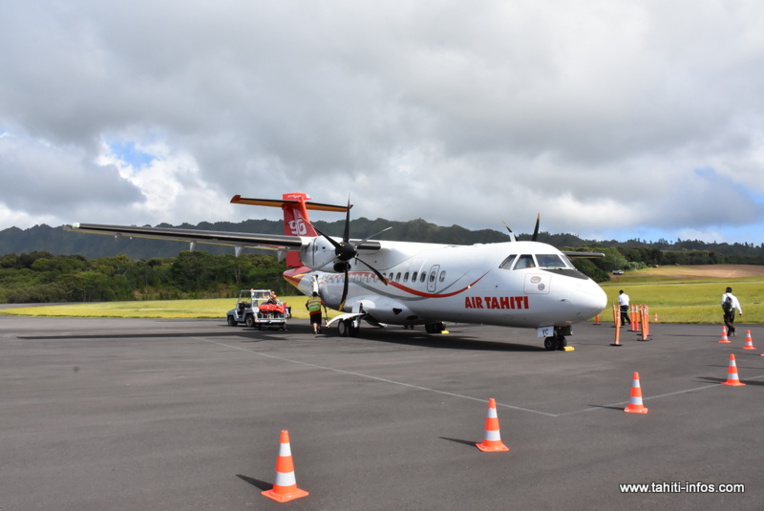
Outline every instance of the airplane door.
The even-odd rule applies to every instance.
[[[439,265],[433,265],[430,270],[427,279],[427,288],[428,292],[433,293],[436,291],[438,274],[440,267]]]

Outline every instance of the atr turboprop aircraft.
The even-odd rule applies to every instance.
[[[510,229],[508,242],[470,245],[460,245],[372,240],[373,236],[361,240],[349,239],[350,206],[315,203],[306,193],[288,193],[279,200],[233,197],[231,203],[277,207],[284,210],[284,235],[275,235],[165,228],[138,227],[77,223],[65,226],[70,231],[129,237],[149,238],[189,242],[192,251],[197,243],[233,246],[237,255],[245,248],[277,250],[288,266],[283,278],[307,296],[316,291],[328,306],[342,312],[329,323],[336,324],[340,336],[358,336],[362,320],[379,328],[389,325],[424,325],[428,333],[443,333],[446,322],[469,323],[534,328],[548,350],[564,349],[573,324],[591,319],[607,306],[606,294],[599,285],[575,268],[568,257],[598,257],[604,254],[563,252],[550,245],[535,241],[538,233],[538,221],[531,241],[517,241]],[[342,238],[327,236],[311,224],[307,210],[345,212],[346,219]]]

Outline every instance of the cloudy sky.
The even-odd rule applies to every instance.
[[[502,230],[503,220],[517,232],[531,232],[537,212],[542,214],[542,230],[599,239],[694,240],[764,243],[764,3],[758,0],[714,1],[510,0],[373,2],[365,0],[237,0],[199,1],[7,0],[0,3],[0,228],[79,222],[146,224],[279,218],[280,210],[228,204],[233,195],[279,199],[284,192],[304,191],[320,202],[354,203],[353,216],[399,220],[421,218],[438,224]],[[321,213],[315,219],[334,220],[338,214]]]

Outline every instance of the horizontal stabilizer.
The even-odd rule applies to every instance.
[[[236,204],[241,204],[273,207],[298,206],[301,201],[284,199],[270,199],[244,198],[239,195],[235,195],[230,202]],[[335,205],[306,201],[303,203],[308,210],[314,210],[336,212],[347,212],[353,205]]]

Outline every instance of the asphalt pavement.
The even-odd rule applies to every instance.
[[[449,325],[449,334],[429,335],[421,330],[363,328],[359,338],[341,338],[332,329],[314,337],[305,319],[292,321],[286,332],[229,327],[221,320],[0,318],[0,510],[200,510],[204,509],[385,510],[614,509],[625,510],[761,509],[764,504],[761,431],[764,420],[764,360],[761,349],[745,350],[745,330],[750,327],[753,346],[764,349],[764,326],[740,326],[729,344],[721,344],[721,325],[653,324],[651,341],[639,341],[636,333],[623,330],[620,347],[613,347],[613,325],[577,324],[569,341],[575,352],[545,351],[534,331],[470,325]],[[275,483],[280,432],[288,429],[297,485],[310,495],[283,505],[260,495]],[[483,453],[474,446],[484,438],[488,398],[496,398],[501,438],[509,452]],[[632,394],[632,375],[638,372],[646,414],[624,413]],[[742,387],[725,386],[733,353]]]

